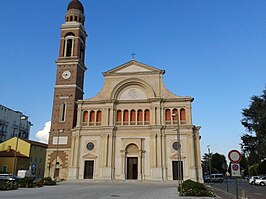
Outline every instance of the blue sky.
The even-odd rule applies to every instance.
[[[242,109],[248,107],[251,95],[260,95],[266,84],[266,11],[266,0],[260,0],[133,0],[83,0],[86,18],[85,27],[88,34],[86,52],[86,65],[88,69],[85,75],[85,92],[84,99],[94,96],[103,87],[103,80],[102,73],[130,60],[132,51],[136,54],[136,60],[166,71],[164,78],[164,83],[169,90],[177,95],[191,96],[195,98],[193,105],[193,124],[201,126],[201,153],[207,153],[207,145],[210,145],[211,151],[226,154],[232,149],[239,149],[240,137],[245,131],[240,122]],[[63,22],[69,0],[52,1],[44,0],[9,0],[0,2],[1,19],[1,46],[0,50],[1,88],[0,104],[25,113],[34,125],[31,130],[31,139],[37,140],[36,133],[44,129],[45,123],[49,121],[51,117],[54,84],[55,84],[56,65],[54,61],[58,58],[59,50],[60,27]]]

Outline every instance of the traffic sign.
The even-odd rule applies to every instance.
[[[31,169],[36,168],[36,163],[32,162],[34,163],[31,163],[31,168],[33,168]]]
[[[239,151],[235,150],[231,150],[230,152],[229,150],[228,156],[229,160],[233,163],[237,163],[241,161],[242,157],[241,153]]]
[[[240,164],[238,163],[232,163],[231,166],[231,174],[233,177],[237,177],[241,176],[240,171]]]

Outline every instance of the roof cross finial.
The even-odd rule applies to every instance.
[[[136,54],[134,52],[131,54],[132,58],[130,59],[135,60],[135,56]]]

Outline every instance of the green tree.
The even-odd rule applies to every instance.
[[[255,96],[251,97],[251,103],[249,107],[242,110],[243,119],[241,121],[242,125],[246,128],[247,132],[241,137],[242,143],[241,142],[241,147],[244,153],[247,154],[249,164],[251,165],[255,163],[258,163],[266,157],[266,89],[262,91],[264,93],[260,96]]]
[[[209,173],[210,167],[211,165],[211,172],[214,173],[221,173],[225,174],[226,172],[227,171],[223,169],[223,165],[226,164],[226,159],[224,155],[217,153],[214,154],[210,153],[211,154],[205,153],[203,156],[202,164],[204,169],[204,173]]]
[[[213,154],[212,157],[211,161],[212,167],[212,172],[215,173],[221,173],[225,174],[226,172],[227,171],[223,169],[223,165],[226,164],[226,159],[224,155],[217,153]]]

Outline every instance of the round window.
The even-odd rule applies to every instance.
[[[172,145],[173,149],[176,150],[180,149],[181,147],[180,143],[174,142]]]
[[[94,144],[91,142],[90,141],[87,145],[87,149],[89,150],[93,150],[94,148]]]

